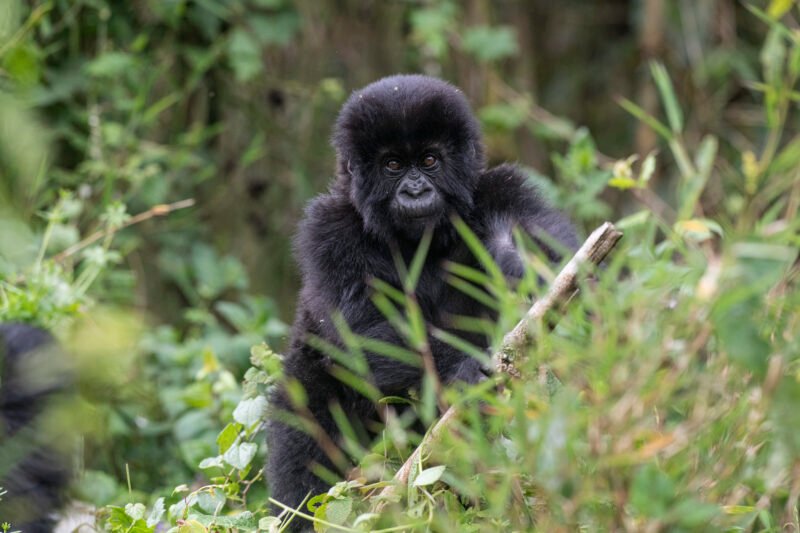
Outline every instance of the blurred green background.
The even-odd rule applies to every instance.
[[[123,201],[134,214],[156,205],[194,197],[198,203],[189,212],[150,222],[120,236],[128,246],[129,287],[120,292],[159,320],[174,323],[188,299],[183,276],[191,273],[191,259],[206,253],[235,256],[244,266],[252,291],[275,297],[281,318],[290,319],[298,280],[288,243],[306,200],[326,187],[333,172],[333,154],[327,139],[338,108],[349,92],[386,74],[418,72],[444,77],[463,88],[484,123],[491,162],[518,161],[544,175],[559,189],[586,187],[560,175],[549,154],[575,139],[578,126],[593,132],[599,152],[615,159],[657,148],[656,136],[615,103],[617,97],[628,97],[653,114],[659,109],[647,62],[655,59],[666,64],[688,115],[686,137],[691,144],[707,131],[719,135],[723,149],[738,149],[753,133],[754,95],[744,87],[757,73],[753,63],[766,30],[740,3],[728,0],[564,1],[312,1],[266,0],[113,2],[74,0],[41,2],[3,1],[2,82],[7,99],[3,123],[10,147],[4,151],[2,180],[6,197],[25,217],[52,201],[60,187],[73,189],[88,206],[85,216],[109,198]],[[21,108],[40,121],[50,142],[47,155],[31,153],[45,148],[35,135]],[[10,172],[13,156],[25,156],[25,172]],[[579,213],[582,222],[593,223],[610,212]],[[38,168],[36,157],[46,157],[46,168]],[[623,202],[608,193],[612,206]],[[562,207],[581,209],[578,201]]]

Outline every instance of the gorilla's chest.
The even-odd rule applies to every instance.
[[[436,257],[426,262],[419,276],[414,293],[414,297],[427,323],[440,327],[450,327],[454,316],[479,316],[484,314],[484,310],[479,303],[468,296],[453,283],[456,277],[452,270],[454,264],[475,268],[471,261],[469,256],[461,253],[453,253],[444,257]]]

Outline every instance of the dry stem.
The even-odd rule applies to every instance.
[[[53,261],[60,262],[97,241],[107,236],[127,227],[157,216],[163,216],[172,212],[178,210],[193,206],[196,200],[190,198],[169,204],[162,204],[156,205],[146,211],[133,216],[120,226],[115,228],[110,228],[96,231],[84,239],[59,253],[53,257]]]

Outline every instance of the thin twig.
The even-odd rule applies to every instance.
[[[534,326],[550,310],[560,303],[569,300],[577,289],[577,281],[580,270],[587,264],[598,265],[610,252],[622,236],[612,223],[606,222],[593,232],[554,280],[545,296],[535,302],[520,322],[505,336],[500,349],[493,355],[492,359],[498,371],[507,373],[519,377],[518,362],[523,355],[526,347],[533,341]],[[425,436],[420,444],[394,476],[394,483],[385,487],[379,494],[374,510],[378,512],[386,505],[397,492],[398,488],[407,484],[411,471],[418,463],[422,454],[438,440],[443,431],[451,425],[457,414],[456,408],[451,406]]]
[[[156,205],[149,209],[132,217],[118,227],[110,228],[103,230],[98,230],[82,240],[52,257],[54,261],[60,262],[97,241],[130,226],[134,225],[154,217],[163,216],[175,211],[193,206],[195,202],[194,198],[190,198],[169,204],[162,204]]]

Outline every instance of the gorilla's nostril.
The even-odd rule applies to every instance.
[[[426,194],[430,192],[433,189],[427,183],[421,182],[414,182],[404,189],[402,192],[406,195],[413,198],[417,198]]]

